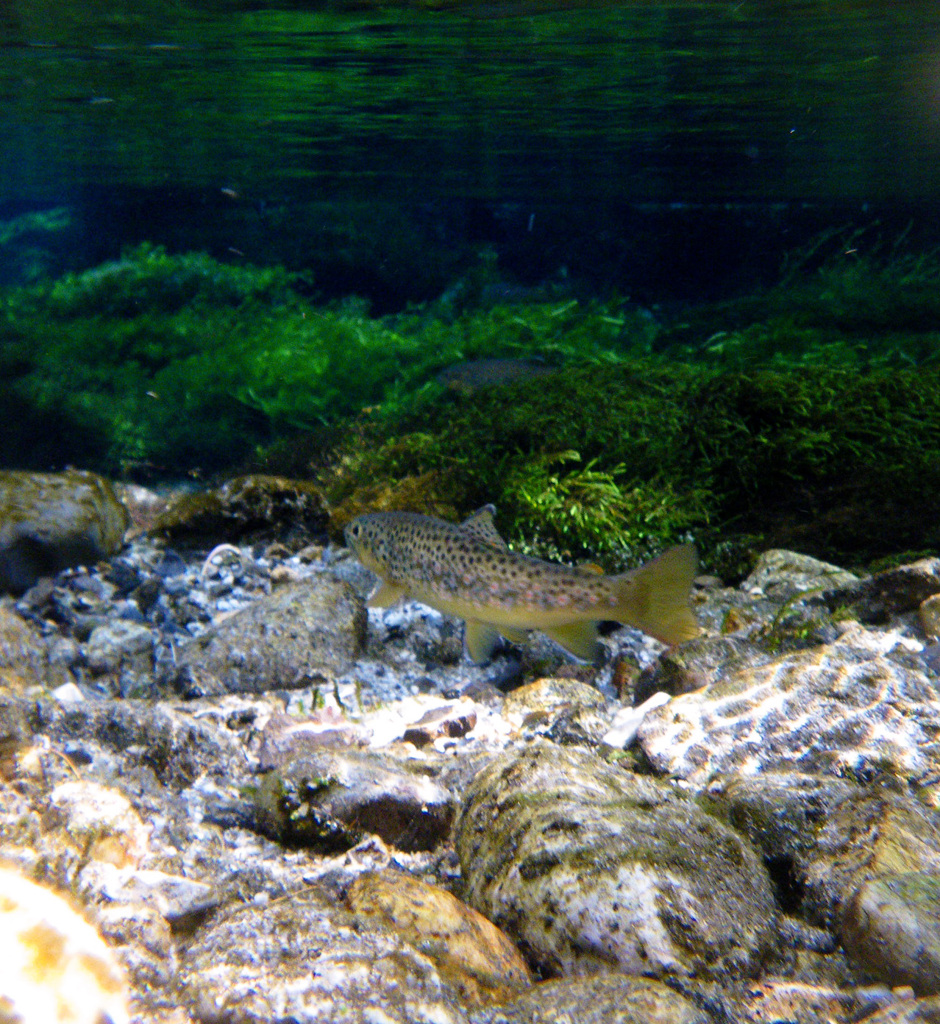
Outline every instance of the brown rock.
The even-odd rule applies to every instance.
[[[940,991],[940,873],[913,872],[884,876],[870,881],[861,887],[846,909],[842,929],[843,942],[850,956],[874,976],[892,985],[909,984],[918,995],[937,995]]]
[[[445,839],[453,813],[451,794],[433,779],[421,765],[396,760],[386,752],[380,755],[367,751],[326,749],[296,757],[280,770],[267,773],[255,793],[259,829],[286,843],[326,850],[348,849],[360,840],[362,831],[375,833],[385,841],[407,851],[432,849]]]
[[[237,541],[247,537],[295,537],[302,541],[324,532],[327,518],[319,488],[311,482],[261,474],[252,474],[231,479],[216,489],[181,495],[157,517],[151,532],[176,538],[202,539],[209,538],[213,541]]]
[[[940,558],[929,558],[878,573],[859,582],[824,592],[823,597],[830,609],[850,605],[860,621],[868,623],[885,623],[891,616],[915,610],[926,599],[940,592]]]
[[[918,611],[921,626],[929,638],[934,639],[940,637],[940,594],[934,594],[921,602]]]
[[[658,981],[612,973],[580,978],[562,978],[536,985],[495,1011],[484,1011],[474,1016],[474,1024],[565,1024],[570,1021],[579,1024],[713,1024],[715,1019],[708,1013],[695,1007],[690,1001]]]
[[[419,747],[427,746],[439,738],[464,736],[475,727],[477,719],[476,709],[467,701],[430,710],[417,722],[405,730],[403,740]]]
[[[747,986],[743,1001],[744,1017],[749,1022],[792,1022],[801,1024],[813,1022],[841,1022],[858,1021],[866,1011],[872,1009],[872,1000],[853,988],[843,988],[805,983],[793,980],[769,978]]]
[[[123,972],[112,953],[92,926],[60,896],[11,870],[0,869],[0,960],[3,980],[0,995],[0,1019],[21,1024],[37,1024],[41,1022],[68,1021],[78,1024],[97,1024],[102,1021],[124,1024],[129,1020],[127,984]]]
[[[0,589],[18,593],[26,590],[43,577],[54,575],[63,569],[81,564],[93,563],[118,552],[130,521],[129,513],[117,497],[109,481],[93,473],[71,470],[60,475],[0,470]]]
[[[363,873],[351,886],[347,898],[350,907],[362,923],[392,930],[432,959],[440,972],[470,1006],[504,1001],[530,985],[532,980],[528,967],[505,933],[445,890],[425,883],[399,871],[385,870]]]
[[[71,680],[71,676],[63,666],[51,664],[46,644],[35,629],[6,604],[0,602],[0,686],[6,687],[14,692],[18,692],[29,686],[41,685],[47,687],[54,687]]]

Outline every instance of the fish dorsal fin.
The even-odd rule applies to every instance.
[[[457,527],[460,531],[471,536],[475,539],[500,550],[507,550],[508,546],[496,529],[493,517],[496,510],[492,504],[487,504],[474,512],[463,522]]]
[[[590,562],[577,564],[577,571],[590,575],[604,575],[604,569],[598,564]]]

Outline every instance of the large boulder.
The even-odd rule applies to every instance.
[[[478,773],[469,786],[456,828],[456,846],[465,880],[467,901],[513,937],[543,971],[552,974],[582,974],[606,969],[647,976],[692,975],[742,977],[756,972],[772,943],[773,895],[764,865],[743,839],[668,784],[611,766],[594,754],[542,742],[503,754]]]

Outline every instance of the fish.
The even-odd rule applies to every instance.
[[[484,388],[499,386],[557,373],[559,368],[536,358],[486,358],[470,360],[453,364],[441,370],[435,377],[436,382],[455,392],[469,396]]]
[[[345,527],[345,540],[360,562],[381,579],[368,600],[369,607],[387,607],[407,597],[464,620],[466,651],[475,663],[487,662],[502,637],[523,644],[532,630],[541,631],[577,659],[594,662],[599,655],[598,623],[609,620],[632,626],[670,645],[692,639],[702,633],[689,605],[690,588],[697,570],[697,554],[693,544],[674,547],[637,569],[617,575],[606,575],[595,566],[571,567],[511,551],[494,524],[495,507],[487,504],[458,525],[436,517],[407,512],[378,512],[359,515]]]

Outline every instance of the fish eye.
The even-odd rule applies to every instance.
[[[349,529],[349,532],[352,537],[358,537],[361,529],[359,524],[352,524]]]

